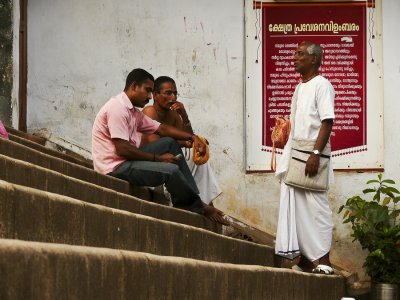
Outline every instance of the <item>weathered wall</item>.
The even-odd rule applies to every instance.
[[[13,79],[12,47],[13,43],[12,17],[13,13],[13,0],[0,0],[0,120],[9,125],[11,121],[11,99]]]
[[[91,126],[97,111],[109,98],[122,90],[127,73],[134,67],[143,67],[156,75],[170,75],[176,79],[182,102],[186,105],[196,132],[203,134],[211,141],[211,161],[224,192],[224,197],[217,203],[223,210],[270,233],[275,234],[279,203],[279,184],[272,174],[245,174],[244,167],[245,152],[244,117],[244,0],[166,1],[118,1],[53,1],[38,0],[29,2],[28,13],[28,66],[28,127],[30,131],[45,130],[54,141],[61,142],[65,139],[75,146],[75,150],[90,148],[90,138]],[[400,126],[398,94],[397,88],[400,75],[400,59],[395,51],[400,46],[395,31],[399,24],[400,14],[400,3],[396,0],[385,0],[383,4],[383,32],[385,85],[384,89],[385,121],[385,176],[400,182],[400,159],[398,155],[399,143],[397,130]],[[329,194],[334,215],[335,227],[332,257],[334,262],[353,270],[361,270],[363,259],[359,246],[351,242],[349,227],[342,224],[340,216],[335,213],[340,205],[350,196],[361,192],[367,180],[377,175],[373,173],[336,173],[336,181]]]
[[[399,158],[400,141],[398,128],[400,127],[399,113],[400,99],[399,93],[400,75],[400,58],[398,54],[400,47],[400,40],[398,37],[398,31],[400,23],[400,1],[392,0],[385,0],[383,3],[383,37],[384,47],[383,51],[384,71],[384,113],[385,163],[385,168],[387,176],[391,177],[400,184],[400,156]]]
[[[133,67],[144,67],[156,76],[168,74],[177,80],[182,98],[191,112],[191,118],[198,132],[205,134],[212,140],[236,136],[236,140],[220,145],[217,151],[234,146],[238,150],[230,151],[228,160],[242,161],[243,67],[243,1],[204,1],[200,3],[192,1],[165,1],[161,6],[159,1],[120,1],[118,5],[112,1],[68,1],[54,1],[50,7],[47,0],[29,1],[28,7],[29,45],[28,62],[29,66],[28,83],[28,127],[32,130],[47,128],[54,137],[65,138],[79,147],[90,148],[90,129],[96,113],[105,101],[123,89],[126,76]],[[217,117],[212,120],[204,118],[211,113]],[[229,115],[225,114],[228,102]],[[228,118],[224,119],[218,117],[224,115]]]

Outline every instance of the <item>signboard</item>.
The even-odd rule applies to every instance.
[[[272,150],[271,133],[276,115],[290,116],[291,98],[301,76],[293,70],[294,52],[301,41],[310,41],[320,43],[324,51],[320,73],[331,82],[335,90],[335,121],[331,138],[333,163],[335,169],[383,169],[383,94],[381,63],[381,39],[379,18],[370,16],[380,16],[380,1],[376,7],[369,8],[367,2],[359,1],[314,3],[316,2],[294,2],[288,3],[267,0],[263,1],[246,1],[246,167],[247,171],[270,171],[269,162]]]
[[[356,6],[349,9],[346,5],[328,4],[320,5],[299,4],[288,6],[284,5],[266,6],[262,7],[263,61],[263,125],[262,132],[264,149],[268,151],[272,148],[271,137],[271,132],[276,115],[290,116],[290,103],[293,92],[300,79],[299,74],[294,72],[293,63],[293,56],[299,42],[304,41],[311,41],[320,43],[324,51],[323,62],[319,72],[331,82],[335,90],[335,123],[331,138],[331,142],[334,156],[352,151],[359,151],[366,150],[366,81],[365,52],[366,48],[365,33],[365,6]]]

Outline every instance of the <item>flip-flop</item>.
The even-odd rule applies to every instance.
[[[334,273],[334,271],[332,267],[325,265],[320,264],[315,268],[312,271],[312,273],[318,274],[329,275],[333,275]]]

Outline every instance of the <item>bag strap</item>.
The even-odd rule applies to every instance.
[[[308,151],[295,148],[291,148],[294,150],[302,153],[308,154],[312,154],[313,153],[312,151]],[[322,153],[318,155],[321,157],[330,159],[330,156],[328,155],[322,154]]]
[[[291,127],[291,131],[293,131],[292,137],[293,135],[294,137],[295,123],[295,117],[297,109],[297,105],[298,95],[300,85],[299,83],[296,87],[294,94],[292,98],[291,109],[290,119]]]

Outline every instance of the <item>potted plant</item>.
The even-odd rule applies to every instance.
[[[361,244],[362,248],[369,251],[363,266],[366,268],[366,273],[370,276],[372,284],[372,296],[376,299],[397,299],[398,289],[400,281],[400,210],[396,206],[400,200],[400,191],[394,187],[395,181],[388,179],[382,179],[382,174],[379,174],[377,179],[367,181],[368,188],[363,190],[363,196],[356,195],[347,199],[346,204],[339,207],[339,214],[344,210],[343,223],[351,223],[353,242],[357,241]],[[367,196],[371,200],[366,200]],[[393,296],[387,298],[389,294]]]

